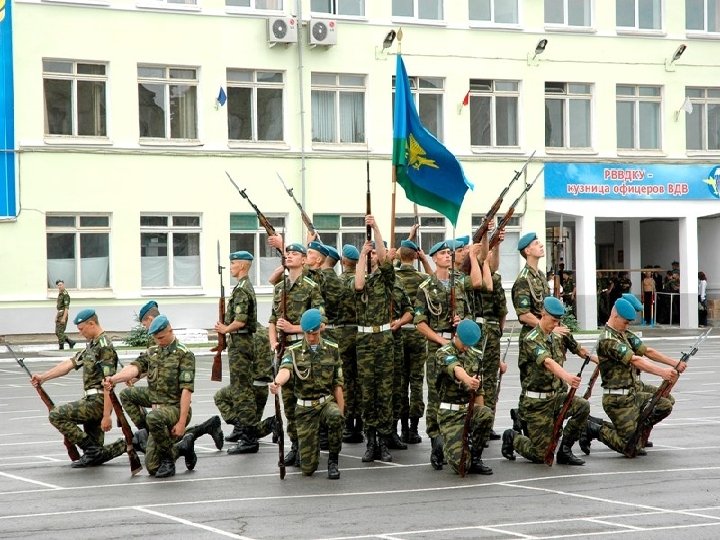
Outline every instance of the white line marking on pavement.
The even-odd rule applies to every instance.
[[[0,472],[0,476],[25,482],[42,486],[55,490],[59,490],[64,489],[59,486],[51,484],[29,479],[19,476],[13,475],[6,473]]]
[[[251,538],[244,536],[238,535],[212,527],[174,516],[151,510],[138,506],[134,506],[133,509],[137,511],[160,517],[193,527],[201,529],[220,535],[241,540],[252,540]]]
[[[622,528],[626,528],[640,531],[645,529],[641,527],[637,527],[625,524],[621,524],[613,522],[606,520],[594,518],[585,518],[584,521],[586,521],[598,524],[606,525],[614,527]]]
[[[47,418],[47,414],[42,415],[24,416],[18,417],[8,418],[5,420],[10,421],[23,420],[28,419]]]
[[[56,444],[61,441],[55,440],[49,440],[47,441],[30,441],[11,443],[0,443],[0,447],[11,446],[35,445],[42,444]]]

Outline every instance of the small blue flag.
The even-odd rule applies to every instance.
[[[217,98],[216,97],[217,102],[220,106],[224,106],[227,100],[227,96],[223,87],[220,87],[220,89]]]

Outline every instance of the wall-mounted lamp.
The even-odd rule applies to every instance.
[[[388,33],[383,41],[382,47],[382,51],[392,46],[393,42],[395,41],[396,35],[396,31],[393,29],[388,32]]]
[[[547,45],[548,41],[547,39],[541,39],[536,45],[534,53],[528,53],[527,58],[527,63],[531,66],[535,66],[539,65],[537,57],[544,52]]]
[[[393,44],[397,37],[398,44],[398,48],[400,42],[402,39],[402,31],[400,28],[397,32],[392,28],[386,35],[382,43],[382,47],[375,46],[375,58],[378,60],[387,60],[387,51]]]
[[[685,51],[687,47],[685,44],[681,44],[675,51],[671,59],[665,59],[665,67],[666,71],[675,71],[675,62],[682,56]]]

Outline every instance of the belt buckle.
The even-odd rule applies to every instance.
[[[377,333],[381,331],[381,327],[376,325],[371,326],[373,333]]]
[[[320,400],[318,399],[314,399],[316,400],[310,400],[311,402],[311,406],[314,407],[320,404]]]

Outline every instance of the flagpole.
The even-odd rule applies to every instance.
[[[392,170],[391,175],[392,186],[391,195],[391,208],[390,231],[389,247],[395,247],[395,228],[396,206],[396,190],[397,182],[396,167],[393,163],[391,166]],[[401,54],[401,43],[403,35],[401,27],[397,32],[396,37],[398,45],[398,50],[397,54]],[[397,88],[398,81],[396,80],[395,84]]]

